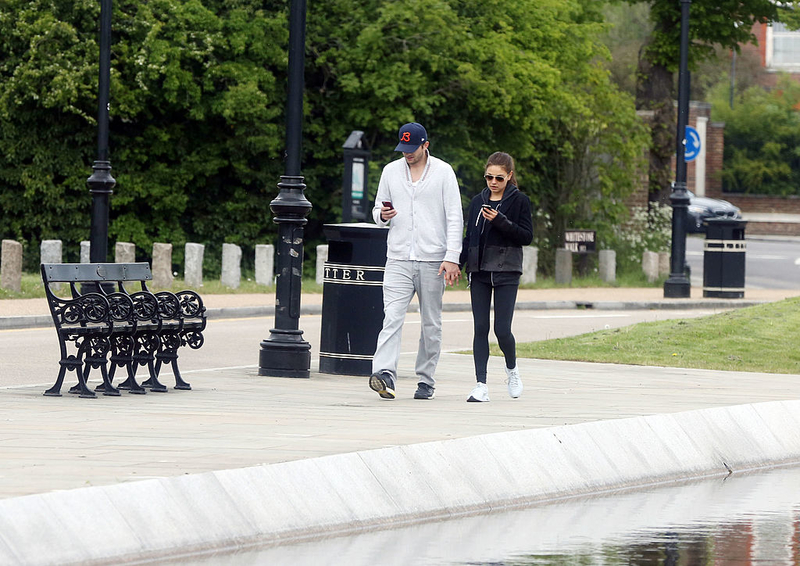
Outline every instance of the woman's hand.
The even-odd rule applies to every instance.
[[[482,207],[481,212],[484,218],[488,221],[492,221],[498,216],[498,211],[490,207]]]

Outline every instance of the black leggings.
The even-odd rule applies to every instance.
[[[506,283],[509,279],[506,274],[497,273],[495,281],[491,272],[477,272],[471,274],[470,283],[471,302],[474,324],[473,355],[477,381],[486,383],[489,352],[490,304],[494,290],[494,332],[505,358],[506,367],[510,369],[516,367],[515,339],[511,331],[512,322],[518,286],[518,277]]]

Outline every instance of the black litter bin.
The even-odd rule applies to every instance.
[[[355,375],[369,375],[374,354],[383,319],[383,299],[382,286],[386,257],[386,244],[388,229],[367,223],[325,224],[324,232],[328,240],[328,260],[324,265],[324,276],[319,371],[323,373]]]
[[[704,250],[703,285],[703,297],[732,298],[743,298],[745,289],[745,258],[746,252],[745,231],[746,221],[714,218],[705,221],[706,231]]]

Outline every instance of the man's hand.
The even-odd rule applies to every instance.
[[[460,280],[461,272],[458,265],[455,263],[447,261],[442,261],[439,271],[439,275],[444,274],[446,284],[453,286]]]
[[[392,218],[397,215],[396,209],[384,206],[381,206],[381,217],[384,222],[388,222]]]

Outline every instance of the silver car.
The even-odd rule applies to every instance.
[[[694,233],[705,233],[705,228],[702,221],[713,218],[742,219],[740,209],[729,202],[724,200],[696,196],[693,192],[688,191],[690,198],[687,215],[687,232]]]

